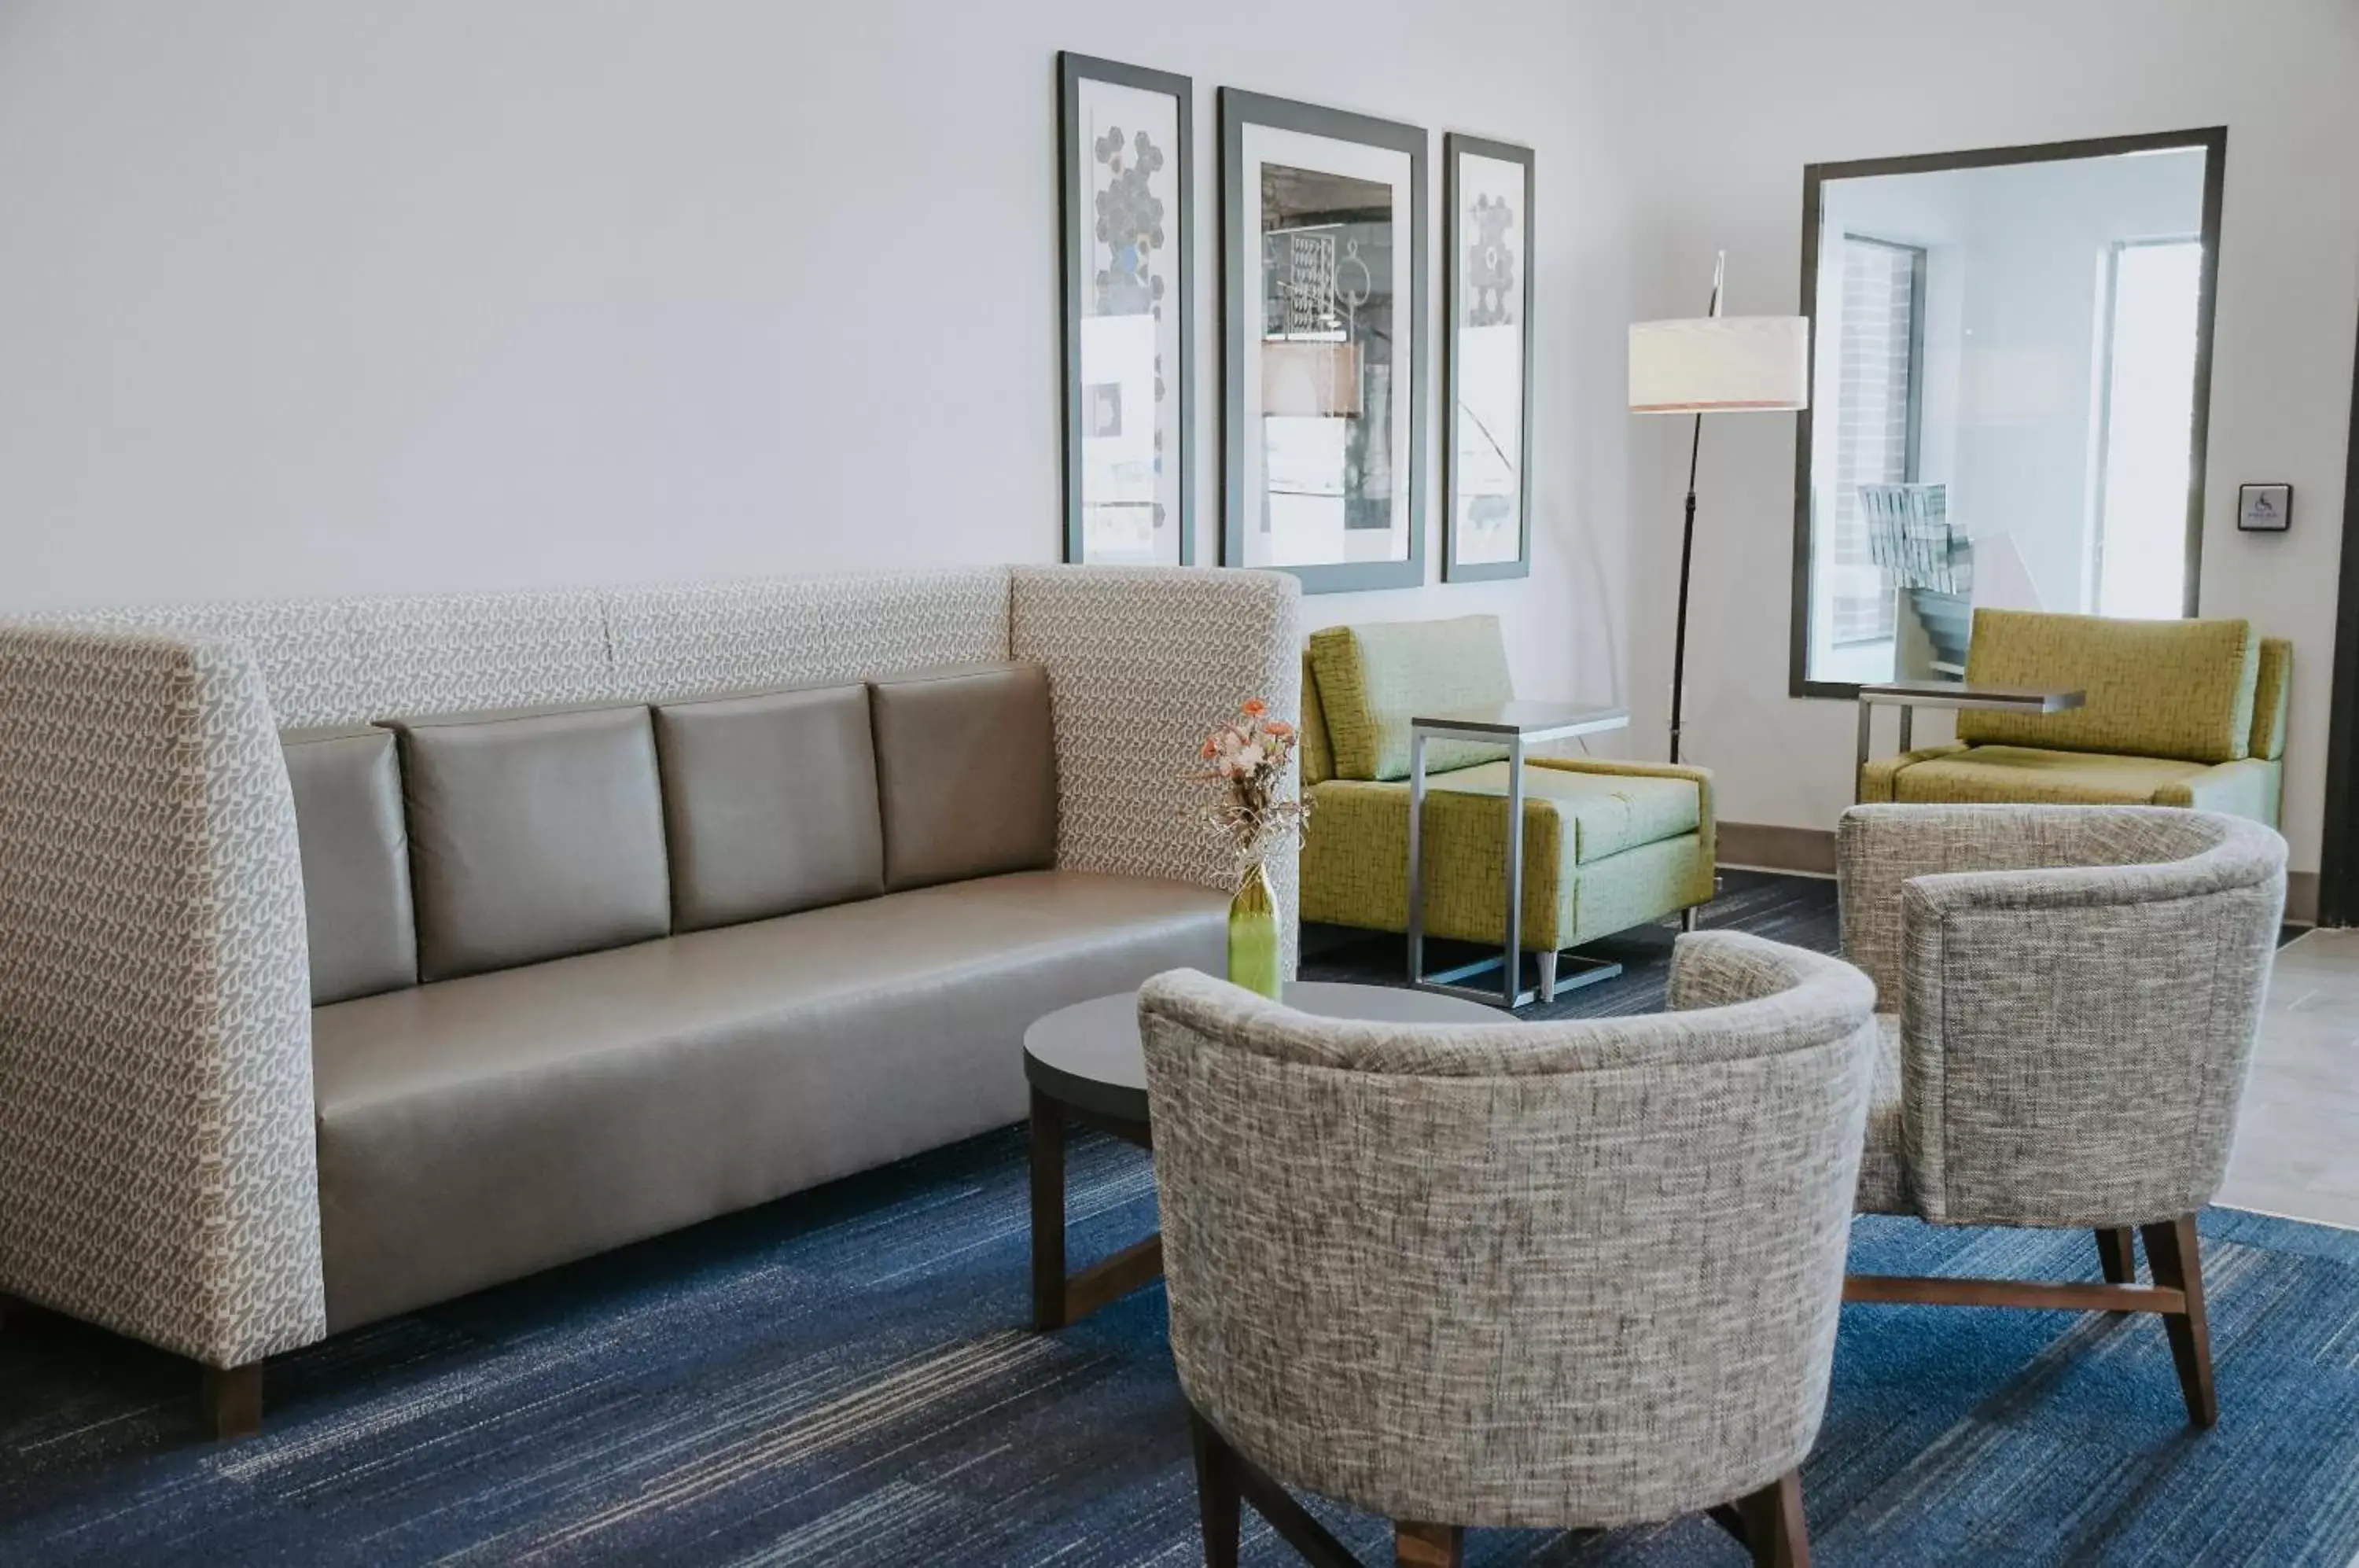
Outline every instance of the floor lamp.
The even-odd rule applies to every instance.
[[[1628,375],[1630,409],[1635,413],[1694,415],[1681,548],[1669,729],[1669,761],[1680,761],[1685,647],[1702,416],[1707,413],[1794,411],[1808,407],[1810,381],[1810,321],[1808,317],[1725,317],[1721,314],[1725,253],[1716,266],[1711,302],[1706,318],[1638,322],[1629,328]]]

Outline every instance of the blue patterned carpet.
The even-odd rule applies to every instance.
[[[198,1441],[188,1364],[59,1319],[12,1320],[0,1334],[0,1565],[511,1563],[1176,1566],[1200,1563],[1193,1485],[1158,1286],[1052,1337],[1028,1333],[1028,1237],[1023,1144],[1015,1129],[567,1269],[353,1334],[271,1365],[265,1433],[228,1446]],[[2359,1234],[2216,1211],[2203,1220],[2223,1420],[2207,1435],[2188,1428],[2161,1326],[2153,1319],[1894,1307],[1846,1309],[1827,1422],[1804,1479],[1820,1568],[1967,1564],[2349,1567],[2359,1550]],[[2094,1278],[2094,1242],[2084,1235],[1951,1232],[1876,1219],[1856,1228],[1854,1263],[1863,1270]],[[1478,1565],[1736,1568],[1744,1554],[1705,1521],[1599,1537],[1477,1533],[1468,1555]],[[1076,1145],[1070,1184],[1075,1264],[1133,1240],[1153,1224],[1152,1172],[1138,1150],[1095,1138]],[[1830,883],[1730,872],[1706,921],[1828,950],[1837,945]],[[1669,935],[1647,931],[1611,945],[1628,974],[1566,995],[1547,1013],[1621,1014],[1660,1007]],[[1305,964],[1312,977],[1397,983],[1397,939],[1326,941]],[[1390,1562],[1382,1523],[1322,1510],[1374,1565]],[[1296,1562],[1250,1515],[1248,1563]]]
[[[1181,1564],[1198,1562],[1192,1482],[1158,1287],[1053,1337],[1026,1332],[1027,1246],[1022,1141],[1013,1130],[571,1269],[352,1334],[273,1365],[270,1421],[262,1437],[223,1446],[196,1441],[186,1365],[61,1321],[38,1318],[0,1334],[0,1563],[56,1564],[658,1563],[692,1564]],[[2344,1568],[2359,1547],[2359,1235],[2216,1211],[2205,1219],[2224,1418],[2208,1436],[2188,1429],[2160,1326],[2154,1320],[1913,1308],[1847,1309],[1828,1422],[1805,1479],[1821,1564],[2303,1564]],[[1860,1225],[1854,1257],[1863,1269],[2093,1277],[2090,1238],[1949,1232],[1879,1220]],[[1735,1565],[1741,1554],[1705,1521],[1595,1538],[1477,1533],[1469,1554],[1479,1564]],[[1151,1177],[1143,1154],[1098,1139],[1075,1148],[1075,1257],[1113,1249],[1152,1223]],[[1377,1521],[1329,1514],[1345,1536],[1387,1563]],[[1292,1562],[1264,1529],[1247,1551],[1254,1563]]]

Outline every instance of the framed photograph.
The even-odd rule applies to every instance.
[[[1192,326],[1192,83],[1183,77],[1062,51],[1059,56],[1065,496],[1065,561],[1075,563],[1186,564],[1193,561]]]
[[[1445,245],[1444,492],[1447,501],[1441,575],[1445,583],[1527,576],[1530,571],[1528,478],[1531,370],[1530,272],[1535,154],[1528,148],[1451,133],[1444,141],[1446,228]]]
[[[1411,586],[1424,581],[1424,533],[1421,474],[1427,367],[1427,133],[1419,127],[1222,88],[1224,353],[1224,565],[1291,570],[1310,593]]]
[[[2239,487],[2237,527],[2242,531],[2286,531],[2289,529],[2293,496],[2290,484],[2282,483],[2245,484]]]

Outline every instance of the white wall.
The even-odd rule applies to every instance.
[[[1713,249],[1729,250],[1732,311],[1789,312],[1799,308],[1801,169],[1806,163],[2222,125],[2229,126],[2201,603],[2205,615],[2244,616],[2297,643],[2286,821],[2297,867],[2317,866],[2359,263],[2359,6],[2339,0],[1828,0],[1797,7],[1721,0],[1655,0],[1631,66],[1670,95],[1645,168],[1637,267],[1648,312],[1692,314],[1708,288]],[[1689,749],[1720,772],[1722,813],[1731,820],[1830,829],[1849,799],[1854,712],[1849,704],[1788,697],[1795,421],[1765,416],[1719,419],[1706,431],[1689,706]],[[1650,420],[1633,441],[1637,602],[1669,607],[1673,595],[1685,430]],[[2295,530],[2282,537],[2238,535],[2232,515],[2240,481],[2289,479],[2298,491]],[[1669,614],[1640,617],[1633,693],[1647,713],[1662,713],[1670,660]]]
[[[1538,148],[1534,576],[1518,583],[1429,588],[1312,602],[1316,620],[1504,611],[1527,693],[1605,698],[1621,691],[1626,642],[1621,336],[1631,289],[1613,68],[1558,0],[1369,0],[1345,18],[1308,0],[1201,0],[1169,6],[888,0],[827,7],[788,0],[15,0],[0,22],[0,611],[100,603],[486,588],[1056,558],[1060,544],[1053,55],[1063,47],[1191,75],[1197,83],[1199,561],[1218,559],[1217,84],[1321,102],[1430,126],[1437,213],[1441,130],[1472,130]],[[1429,561],[1439,561],[1438,441],[1426,424]]]
[[[1686,422],[1624,413],[1623,323],[1701,309],[1714,247],[1730,251],[1732,311],[1796,310],[1804,163],[2226,123],[2230,128],[2202,603],[2298,640],[2288,820],[2298,866],[2316,865],[2359,245],[2359,9],[2345,0],[1829,0],[1775,7],[1736,0],[1369,0],[1346,16],[1307,0],[1202,0],[1180,7],[888,0],[830,8],[769,0],[14,0],[0,21],[0,607],[668,579],[1053,557],[1060,539],[1052,55],[1061,46],[1191,74],[1198,83],[1200,560],[1217,555],[1216,85],[1225,82],[1427,125],[1480,132],[1538,147],[1534,575],[1530,580],[1310,600],[1313,621],[1500,611],[1528,695],[1632,700],[1631,752],[1656,751],[1666,710]],[[1716,419],[1706,438],[1688,746],[1720,771],[1727,819],[1827,828],[1849,797],[1852,713],[1787,696],[1794,421],[1769,416]],[[2253,478],[2296,484],[2297,528],[2283,538],[2234,532],[2234,486]],[[1435,435],[1427,422],[1429,530],[1439,535]]]

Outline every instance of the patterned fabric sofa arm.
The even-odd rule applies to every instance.
[[[1916,877],[1902,892],[1901,1055],[1905,1158],[1918,1208],[1927,1219],[1957,1224],[2082,1225],[2095,1214],[2127,1225],[2191,1213],[2211,1200],[2224,1172],[2247,1061],[2256,1030],[2284,897],[2285,843],[2271,830],[2235,818],[2161,808],[2015,808],[1990,814],[1981,861],[2021,868],[1935,872]]]
[[[0,1289],[223,1368],[239,1367],[324,1334],[304,909],[292,800],[262,679],[246,649],[234,643],[111,631],[0,627]]]
[[[1273,714],[1300,722],[1299,583],[1290,574],[1203,568],[1108,567],[1020,567],[1012,572],[1011,650],[1014,658],[1041,661],[1049,670],[1059,777],[1058,865],[1060,868],[1171,879],[1225,888],[1235,886],[1231,850],[1203,822],[1206,788],[1188,776],[1202,737],[1251,697],[1266,699]],[[1293,973],[1297,868],[1296,846],[1288,843],[1271,857],[1268,871],[1279,900],[1287,974]]]

